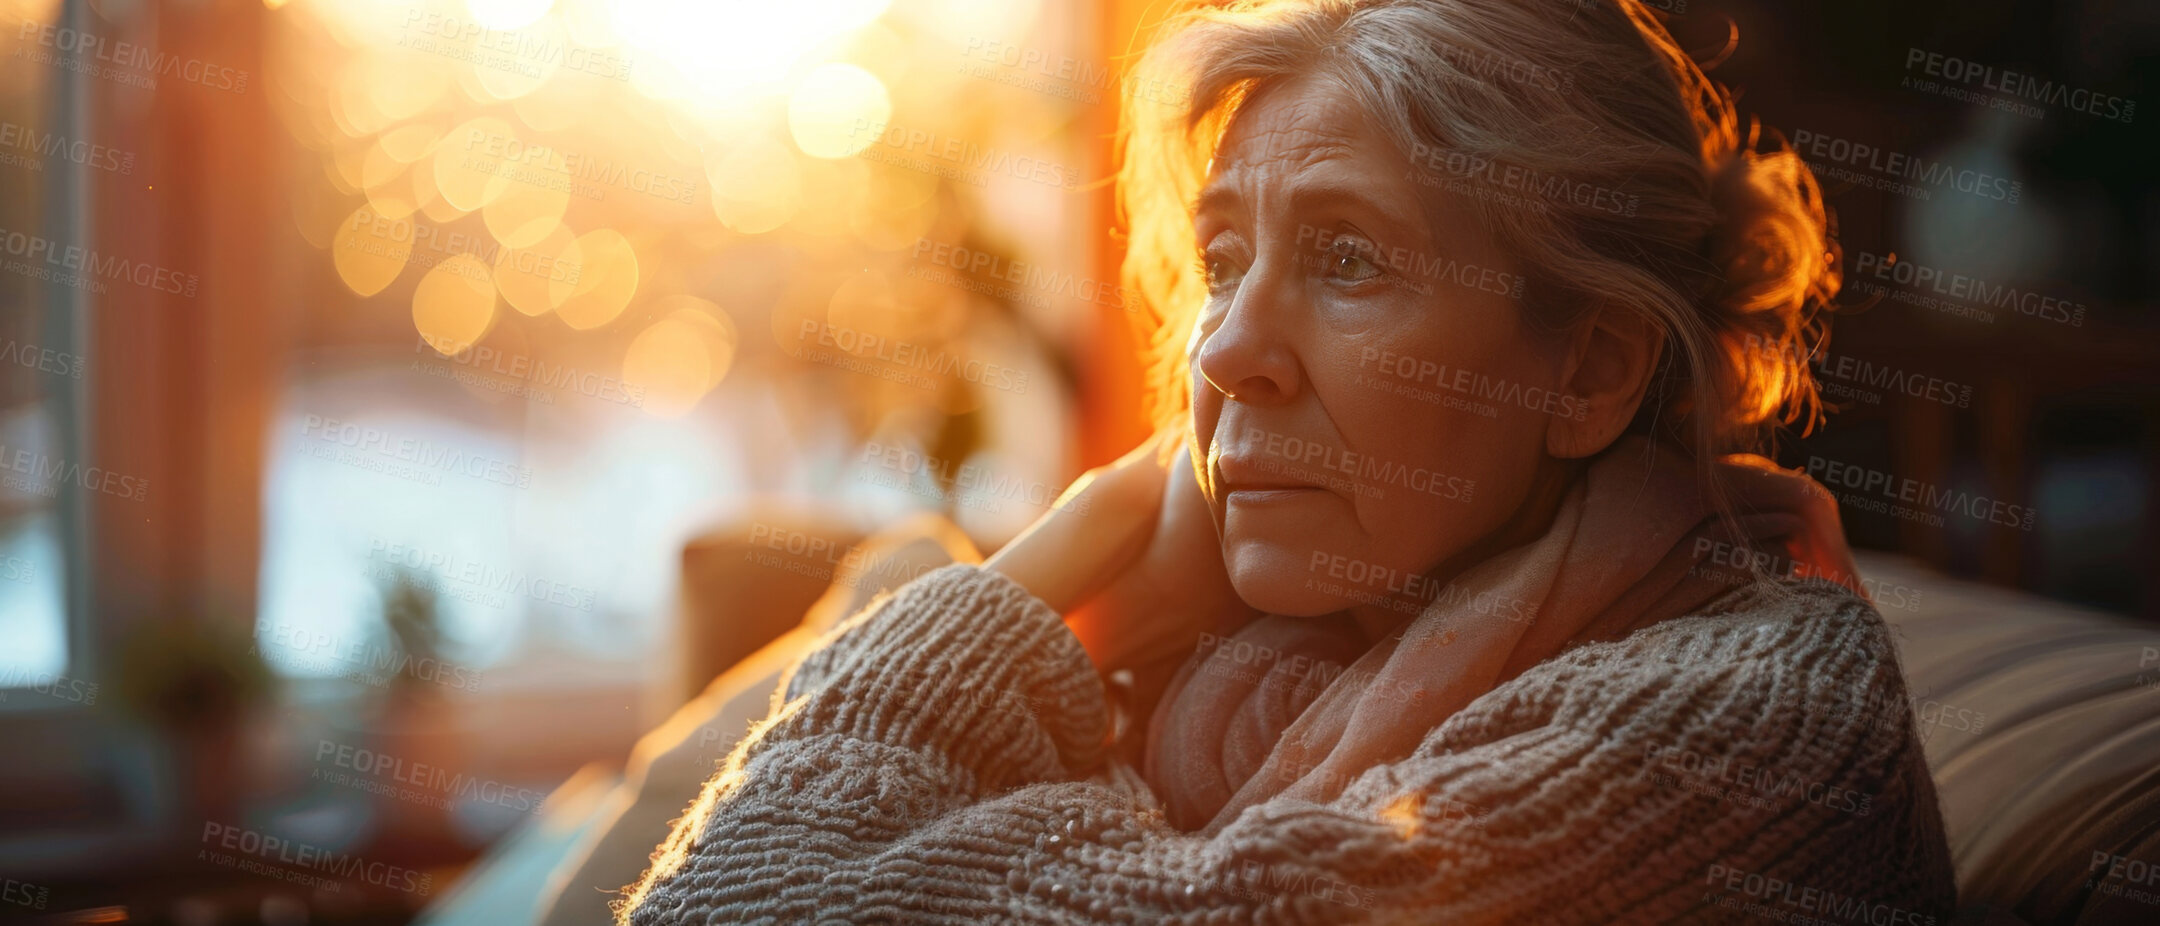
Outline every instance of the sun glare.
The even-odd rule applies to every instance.
[[[488,338],[552,338],[557,350],[605,357],[646,392],[644,412],[683,415],[719,383],[733,363],[737,323],[722,306],[688,296],[704,284],[689,269],[717,250],[766,235],[889,256],[917,244],[949,206],[935,195],[942,180],[979,186],[999,179],[970,168],[898,160],[877,148],[897,120],[924,137],[942,137],[968,108],[952,103],[996,88],[951,66],[982,36],[1026,36],[1039,11],[1039,0],[801,0],[782,4],[720,0],[298,0],[274,15],[284,37],[269,83],[290,134],[317,157],[321,179],[291,204],[292,219],[354,295],[395,301],[425,342],[457,348]],[[927,321],[896,298],[895,276],[866,268],[810,306],[774,310],[774,325],[808,310],[897,340]]]

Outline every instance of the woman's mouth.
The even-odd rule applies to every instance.
[[[1233,488],[1226,496],[1226,502],[1243,507],[1281,503],[1301,500],[1324,491],[1317,487],[1286,487],[1241,489]]]
[[[1326,488],[1313,482],[1298,478],[1298,474],[1284,472],[1285,467],[1280,462],[1221,456],[1216,465],[1226,502],[1234,502],[1244,505],[1261,505],[1295,500],[1326,492]]]

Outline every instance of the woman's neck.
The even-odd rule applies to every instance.
[[[1545,457],[1525,499],[1511,519],[1469,547],[1423,573],[1430,589],[1443,589],[1462,572],[1498,554],[1538,538],[1548,531],[1569,489],[1587,463],[1579,460],[1563,460]],[[1416,602],[1416,609],[1404,609],[1399,601],[1359,605],[1342,612],[1356,622],[1367,641],[1375,644],[1404,630],[1422,611],[1424,601]]]

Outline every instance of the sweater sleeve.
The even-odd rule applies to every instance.
[[[1737,602],[1731,613],[1669,621],[1618,642],[1586,645],[1539,665],[1450,718],[1404,761],[1366,771],[1326,805],[1280,798],[1252,807],[1211,837],[1174,830],[1130,791],[1079,778],[1103,762],[1107,712],[1099,678],[1057,615],[998,573],[958,565],[924,576],[846,624],[784,684],[773,714],[728,758],[618,907],[621,924],[844,920],[852,922],[1220,923],[1732,921],[1745,909],[1773,918],[1927,925],[1952,901],[1948,863],[1933,795],[1879,617],[1851,596],[1816,586]]]

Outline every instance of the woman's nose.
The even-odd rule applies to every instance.
[[[1293,291],[1297,275],[1272,272],[1257,266],[1242,279],[1219,326],[1205,334],[1193,364],[1212,388],[1229,398],[1242,402],[1268,404],[1285,402],[1297,395],[1301,385],[1301,373],[1290,324],[1297,294]]]

